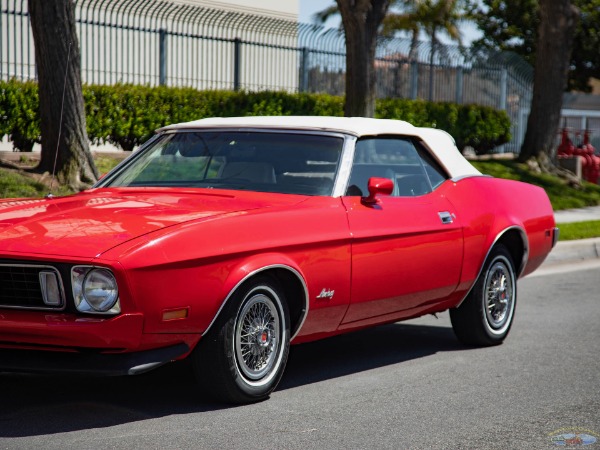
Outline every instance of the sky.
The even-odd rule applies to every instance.
[[[313,14],[329,6],[334,4],[334,0],[298,0],[299,10],[298,20],[302,23],[313,23]],[[479,37],[481,33],[477,29],[475,25],[468,23],[461,26],[461,32],[463,40],[463,44],[468,46],[471,42]],[[335,18],[328,21],[325,25],[328,27],[335,27],[339,26],[339,18]],[[440,36],[442,42],[451,43],[451,41],[443,36]],[[427,40],[424,36],[421,40]]]
[[[298,0],[299,8],[299,21],[302,23],[313,23],[312,16],[315,13],[335,3],[333,0]],[[336,18],[329,21],[326,25],[335,27],[339,25],[339,18]]]

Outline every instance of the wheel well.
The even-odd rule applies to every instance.
[[[283,289],[289,312],[290,318],[290,333],[292,337],[294,336],[302,324],[307,308],[307,300],[305,286],[299,275],[296,274],[291,271],[284,268],[272,268],[259,273],[262,275],[265,274],[273,277],[278,281]]]
[[[521,273],[524,267],[526,250],[525,242],[521,229],[514,228],[507,231],[501,236],[497,242],[502,244],[507,248],[516,267],[515,268],[517,275]]]

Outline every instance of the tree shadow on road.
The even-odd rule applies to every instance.
[[[214,411],[232,406],[208,402],[199,395],[189,365],[185,361],[169,365],[147,374],[130,377],[110,377],[56,376],[0,373],[0,438],[37,436],[113,426],[172,415]],[[293,346],[285,375],[278,389],[280,391],[428,356],[440,352],[465,349],[455,339],[450,328],[407,324],[391,324],[310,343]]]

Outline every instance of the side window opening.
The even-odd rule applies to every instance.
[[[433,190],[440,186],[443,182],[449,178],[445,171],[442,168],[437,161],[433,158],[429,152],[421,143],[417,143],[416,148],[419,154],[422,163]]]
[[[394,189],[391,195],[400,197],[425,195],[433,191],[448,178],[444,171],[423,146],[414,142],[412,138],[390,137],[372,137],[358,140],[356,144],[354,160],[346,195],[353,196],[363,196],[368,195],[368,179],[372,177],[390,178],[394,183]]]

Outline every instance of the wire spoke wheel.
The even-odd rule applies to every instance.
[[[266,294],[258,293],[249,298],[240,311],[236,321],[234,341],[237,364],[242,376],[253,382],[261,379],[269,374],[277,362],[281,347],[282,321],[279,311],[273,301]]]
[[[485,283],[486,307],[486,318],[491,328],[495,330],[502,329],[509,318],[511,312],[514,299],[513,292],[513,280],[508,267],[504,261],[499,260],[492,266],[488,272]]]
[[[194,371],[204,393],[208,396],[218,400],[239,404],[265,400],[277,386],[284,372],[289,351],[290,339],[290,326],[289,311],[283,289],[278,280],[268,276],[257,276],[238,287],[232,295],[213,328],[201,341],[194,353]]]
[[[450,310],[450,316],[454,332],[459,340],[465,344],[483,346],[501,344],[508,334],[513,321],[517,298],[516,276],[512,256],[506,247],[502,244],[496,244],[490,253],[474,286],[460,306]]]

